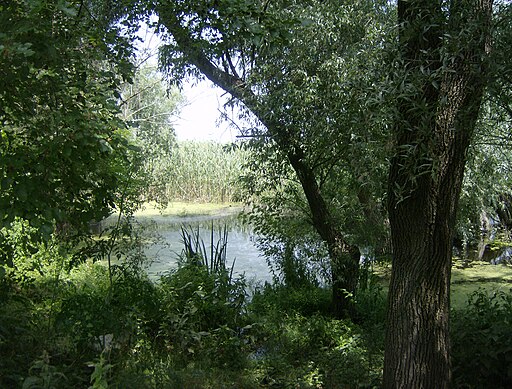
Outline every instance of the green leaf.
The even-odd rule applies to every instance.
[[[64,1],[60,1],[57,5],[57,9],[63,12],[66,16],[71,17],[76,17],[77,15],[77,11],[74,7],[73,9],[72,5],[68,3],[70,2]]]
[[[19,201],[25,202],[28,198],[28,194],[25,185],[18,185],[15,189],[15,194]]]
[[[113,150],[109,143],[104,139],[100,139],[99,144],[100,142],[100,150],[103,152],[112,152]]]
[[[11,185],[13,181],[12,178],[6,177],[2,179],[0,185],[0,189],[5,191],[6,190],[10,189]]]

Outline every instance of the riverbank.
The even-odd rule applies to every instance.
[[[454,260],[452,268],[451,285],[451,304],[452,308],[459,309],[463,308],[466,304],[470,295],[480,289],[489,295],[499,292],[510,292],[512,289],[512,265],[506,264],[493,264],[489,262],[479,261],[474,261]],[[379,284],[383,289],[384,294],[387,294],[389,286],[391,271],[391,264],[377,264],[373,270]]]
[[[243,210],[243,205],[240,203],[208,203],[180,202],[175,201],[169,203],[165,208],[158,206],[156,203],[152,202],[144,204],[142,208],[133,215],[138,219],[151,219],[158,221],[162,219],[165,221],[169,221],[169,219],[177,219],[191,217],[209,216],[212,217],[223,217],[238,214]]]
[[[142,210],[138,211],[135,215],[140,222],[156,222],[165,241],[175,243],[170,244],[171,250],[167,250],[162,246],[157,244],[150,251],[153,258],[157,256],[152,252],[158,252],[160,258],[153,265],[150,273],[159,274],[168,268],[170,263],[175,263],[175,255],[169,253],[180,251],[181,245],[180,224],[203,225],[205,233],[204,240],[209,241],[209,223],[213,221],[231,224],[239,224],[234,221],[243,208],[241,203],[200,203],[172,202],[164,210],[153,203],[145,204]],[[457,308],[464,307],[470,295],[477,290],[481,289],[490,295],[498,291],[509,291],[512,286],[512,265],[502,264],[496,265],[486,261],[464,260],[454,258],[451,283],[451,295],[452,307]],[[237,265],[248,272],[251,278],[268,280],[269,275],[268,268],[251,242],[251,238],[237,228],[230,232],[228,245],[230,256],[237,258]],[[380,284],[386,293],[389,285],[390,265],[379,264],[373,267]]]

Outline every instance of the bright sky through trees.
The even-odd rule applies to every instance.
[[[195,84],[184,84],[183,93],[187,102],[179,114],[179,118],[174,123],[175,132],[179,140],[210,140],[222,142],[229,142],[234,140],[237,134],[235,129],[231,128],[226,121],[220,120],[222,111],[226,98],[220,89],[212,87],[210,82],[206,81],[202,81]]]
[[[179,114],[173,121],[173,125],[176,135],[179,140],[209,140],[227,143],[235,140],[237,134],[237,130],[227,122],[221,119],[221,113],[223,109],[223,105],[227,101],[224,91],[214,86],[210,81],[206,80],[198,82],[192,80],[189,82],[184,82],[182,92],[186,102]],[[139,54],[142,62],[154,65],[158,62],[158,48],[162,42],[152,29],[143,24],[139,32],[142,41]]]

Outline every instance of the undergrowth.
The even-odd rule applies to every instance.
[[[243,277],[233,278],[223,256],[210,255],[209,260],[198,260],[196,246],[191,244],[179,268],[162,277],[158,282],[152,282],[139,267],[120,264],[109,269],[103,263],[87,261],[70,267],[68,254],[55,246],[42,245],[17,252],[12,265],[0,279],[0,387],[11,388],[323,388],[378,388],[381,384],[383,361],[385,310],[385,292],[374,283],[357,294],[355,320],[337,320],[330,315],[331,290],[316,286],[291,287],[277,284],[261,286],[249,294]],[[509,293],[486,294],[482,291],[472,295],[466,306],[453,311],[452,324],[454,388],[506,388],[512,386],[512,299]],[[202,255],[208,255],[208,250],[202,250]]]

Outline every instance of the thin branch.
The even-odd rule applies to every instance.
[[[124,105],[128,104],[129,101],[136,97],[137,97],[144,92],[148,91],[146,90],[150,90],[160,81],[156,81],[152,84],[147,86],[142,89],[139,90],[135,93],[131,95],[125,99],[122,99],[122,103],[120,105],[121,108]]]
[[[272,136],[269,134],[253,134],[249,135],[237,135],[236,138],[241,138],[239,139],[246,138],[250,138],[254,139],[259,138],[269,138]]]
[[[230,52],[226,50],[225,55],[227,61],[229,65],[229,67],[231,71],[234,76],[240,79],[240,78],[235,67],[232,62],[231,57],[229,53]]]

